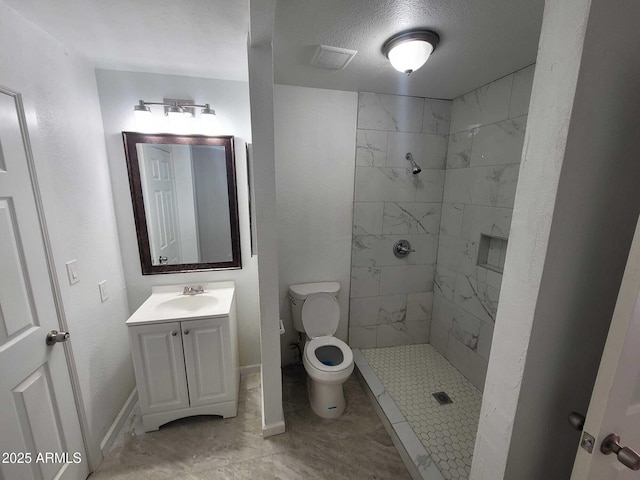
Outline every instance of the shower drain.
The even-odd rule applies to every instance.
[[[442,391],[441,392],[437,392],[432,394],[432,395],[440,405],[444,405],[453,403],[452,399],[450,398],[446,392]]]

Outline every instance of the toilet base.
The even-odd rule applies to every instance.
[[[307,380],[307,388],[311,407],[314,413],[321,417],[330,419],[337,418],[342,415],[346,407],[346,403],[343,388],[343,383],[333,384],[326,384],[317,382],[308,377]]]

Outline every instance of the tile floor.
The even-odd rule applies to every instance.
[[[260,374],[245,375],[241,381],[238,416],[230,419],[203,416],[183,419],[164,425],[158,432],[143,433],[139,417],[139,410],[134,409],[121,434],[97,471],[90,476],[90,480],[167,479],[201,480],[206,479],[319,479],[410,479],[409,474],[366,394],[353,375],[345,384],[347,408],[341,419],[328,420],[315,416],[310,409],[306,388],[306,373],[302,367],[283,368],[283,403],[287,432],[263,440],[261,433]]]
[[[470,470],[482,398],[481,393],[433,347],[427,344],[360,350],[362,355],[395,403],[437,466],[445,479],[460,480],[468,478]],[[454,402],[447,405],[440,405],[431,394],[444,390]]]

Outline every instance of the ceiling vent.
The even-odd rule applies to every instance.
[[[329,46],[323,45],[318,45],[318,46],[311,62],[312,65],[325,68],[338,70],[343,69],[349,64],[356,54],[357,50],[352,50]]]

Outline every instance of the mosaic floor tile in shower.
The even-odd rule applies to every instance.
[[[362,349],[361,353],[377,376],[437,465],[446,480],[464,480],[469,476],[481,404],[481,393],[433,347],[427,344],[383,348]],[[442,405],[433,397],[434,393],[443,391],[450,397],[453,403]]]

